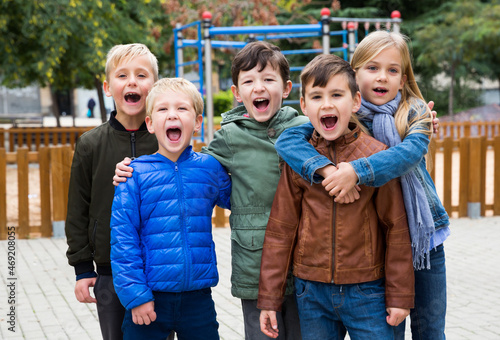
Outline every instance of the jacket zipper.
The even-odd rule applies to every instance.
[[[131,148],[131,159],[135,159],[136,157],[136,137],[135,132],[131,132],[130,136]]]
[[[183,203],[181,200],[179,205],[180,207],[181,219],[181,231],[184,249],[185,249],[184,253],[185,261],[185,273],[183,283],[183,290],[186,290],[188,288],[187,285],[188,280],[190,271],[190,257],[188,253],[187,231],[184,227],[186,226],[185,216],[183,207]],[[177,181],[178,182],[179,194],[181,198],[183,197],[181,175],[179,171],[178,163],[176,161],[175,165],[175,169]]]
[[[331,198],[333,207],[332,210],[332,262],[332,276],[331,283],[336,283],[334,282],[335,264],[335,255],[336,239],[335,241],[336,232],[335,228],[336,224],[336,206],[337,206],[334,200],[336,198],[332,197]],[[336,152],[335,143],[333,146],[333,159],[335,165],[336,163]]]

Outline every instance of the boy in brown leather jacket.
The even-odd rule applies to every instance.
[[[405,210],[399,180],[393,180],[378,188],[362,186],[359,200],[351,204],[339,205],[319,183],[311,185],[285,165],[278,185],[266,231],[261,266],[258,306],[261,310],[261,329],[266,335],[274,338],[278,336],[276,313],[281,307],[288,270],[292,265],[303,340],[332,338],[343,339],[347,331],[352,339],[393,339],[392,327],[404,320],[413,306],[414,296],[414,281],[410,239]],[[387,147],[363,132],[353,114],[360,108],[361,96],[357,88],[354,72],[347,61],[332,55],[318,55],[303,69],[301,76],[301,108],[316,129],[310,142],[317,150],[335,163],[346,162],[373,154]]]

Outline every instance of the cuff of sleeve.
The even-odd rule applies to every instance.
[[[76,264],[74,267],[76,276],[77,275],[78,277],[78,275],[90,272],[94,272],[95,271],[93,262],[91,261],[85,261],[87,262],[83,262]]]
[[[324,178],[316,173],[317,170],[324,167],[328,165],[336,165],[324,156],[318,155],[308,160],[303,166],[301,176],[312,185],[314,183],[320,183]]]
[[[364,185],[371,186],[375,179],[373,172],[371,170],[370,165],[367,159],[365,158],[359,158],[359,159],[349,162],[353,168],[358,178],[358,182],[355,184],[360,185]]]
[[[80,274],[76,276],[76,281],[83,279],[89,278],[93,278],[98,276],[97,275],[93,270],[92,272],[88,272]]]

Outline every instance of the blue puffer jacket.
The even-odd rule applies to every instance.
[[[211,156],[193,152],[189,146],[175,163],[160,154],[139,157],[130,164],[134,169],[133,176],[116,188],[112,207],[111,228],[111,263],[115,288],[121,302],[128,310],[154,300],[152,291],[171,292],[191,291],[215,286],[218,282],[218,275],[215,250],[212,235],[212,212],[215,204],[228,209],[230,205],[231,182],[229,176],[217,160]]]

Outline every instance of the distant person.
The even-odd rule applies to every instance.
[[[277,151],[291,167],[309,181],[320,182],[322,176],[325,189],[339,201],[357,185],[378,187],[397,177],[401,179],[412,243],[415,284],[415,306],[410,313],[412,339],[445,339],[446,294],[446,278],[445,255],[443,243],[450,234],[449,217],[438,196],[432,179],[426,168],[426,156],[432,132],[431,114],[418,87],[412,68],[410,54],[405,36],[394,32],[378,31],[369,34],[360,43],[356,49],[351,62],[362,97],[362,105],[356,116],[376,139],[388,145],[388,149],[367,157],[341,162],[329,159],[319,154],[308,142],[314,129],[311,124],[289,129],[282,134],[276,144]],[[405,332],[405,321],[395,328],[395,339],[403,340]]]
[[[158,77],[157,59],[145,45],[141,44],[115,45],[108,53],[105,71],[106,79],[103,84],[105,94],[112,97],[116,103],[116,110],[112,112],[108,121],[81,136],[77,142],[73,159],[69,189],[66,225],[66,233],[68,246],[67,255],[69,264],[74,267],[76,276],[75,294],[78,301],[84,303],[97,303],[97,310],[103,339],[123,339],[121,328],[125,311],[114,290],[110,258],[110,222],[114,188],[112,181],[115,165],[126,156],[135,158],[141,155],[154,153],[159,148],[155,136],[149,133],[145,124],[146,108],[146,96]],[[90,293],[90,287],[94,287],[95,299]],[[96,274],[94,262],[97,268]]]
[[[90,98],[88,102],[88,110],[87,117],[89,118],[93,118],[94,116],[94,108],[96,104],[93,98]]]
[[[192,82],[179,78],[162,78],[154,85],[147,98],[147,112],[146,121],[149,132],[156,135],[158,142],[158,150],[155,154],[142,156],[133,161],[130,165],[134,170],[132,178],[116,187],[112,208],[111,227],[111,262],[115,289],[126,311],[123,327],[124,339],[165,339],[173,329],[180,339],[219,340],[218,325],[211,287],[216,286],[219,280],[215,249],[212,234],[212,215],[215,204],[226,209],[230,209],[231,180],[225,169],[214,157],[193,151],[190,144],[192,135],[202,129],[203,98]]]

